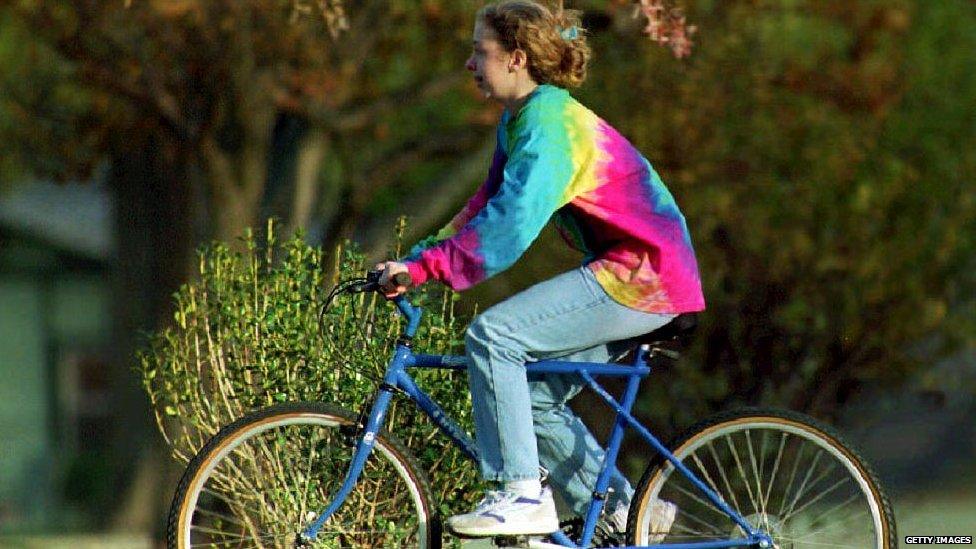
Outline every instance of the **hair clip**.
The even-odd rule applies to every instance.
[[[565,29],[561,29],[559,33],[562,38],[567,41],[571,41],[577,39],[579,35],[578,27],[575,25]]]

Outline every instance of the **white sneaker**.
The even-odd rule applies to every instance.
[[[677,513],[677,506],[673,503],[662,500],[655,500],[651,506],[648,543],[659,543],[663,541],[669,532]],[[606,522],[619,534],[626,532],[629,510],[629,506],[623,505],[618,505],[614,512],[606,517]]]
[[[650,543],[659,543],[663,541],[669,533],[676,516],[678,508],[674,503],[663,500],[656,500],[652,502],[648,541]]]
[[[469,537],[484,537],[488,536],[549,534],[559,529],[559,523],[551,491],[545,486],[536,499],[505,491],[490,491],[471,513],[451,516],[447,522],[448,529],[457,535]]]
[[[617,533],[621,533],[626,531],[629,510],[629,506],[621,503],[619,503],[613,513],[607,515],[605,520],[612,529]]]

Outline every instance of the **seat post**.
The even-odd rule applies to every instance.
[[[650,345],[647,343],[642,343],[637,348],[634,353],[633,367],[638,367],[645,366],[650,367],[650,362],[648,359],[650,351]]]
[[[608,495],[610,479],[616,464],[624,433],[629,421],[622,415],[631,414],[643,376],[635,370],[627,378],[627,384],[619,404],[618,412],[606,446],[603,464],[595,485],[592,501],[584,519],[584,525],[595,525],[597,517],[603,510]],[[591,388],[595,390],[611,403],[615,400],[601,387],[596,382],[589,373],[584,370],[580,372]],[[584,529],[582,543],[589,543],[593,531],[591,527]],[[639,365],[643,360],[639,356],[635,358],[635,365]],[[638,355],[644,354],[647,350],[642,349],[637,351]]]

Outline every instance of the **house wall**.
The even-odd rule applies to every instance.
[[[51,433],[49,427],[51,423],[48,379],[43,320],[43,297],[36,283],[24,280],[0,280],[0,381],[0,527],[36,521],[47,506],[45,491],[34,489],[39,476],[44,477],[50,473],[50,464],[45,462],[50,456]]]
[[[84,494],[71,494],[69,490],[84,491],[84,471],[78,470],[77,459],[98,435],[99,420],[106,416],[111,404],[99,374],[100,360],[110,342],[110,324],[107,283],[96,273],[49,272],[33,276],[21,274],[0,275],[0,531],[32,530],[53,523],[72,522],[72,516],[83,514],[83,509],[71,509],[72,500],[83,499]]]

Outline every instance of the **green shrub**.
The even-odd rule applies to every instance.
[[[333,269],[325,269],[323,250],[308,246],[298,235],[279,243],[271,221],[261,241],[249,231],[243,252],[234,252],[220,242],[199,251],[198,277],[175,293],[174,324],[153,335],[140,356],[140,372],[160,430],[177,460],[185,464],[214,433],[248,411],[284,401],[329,401],[357,412],[373,396],[400,329],[400,318],[393,306],[376,293],[337,296],[324,319],[324,338],[319,334],[318,313],[325,296],[338,280],[362,276],[366,269],[364,256],[349,244],[336,250]],[[386,427],[416,454],[428,472],[443,514],[467,508],[477,482],[477,469],[441,435],[412,404],[394,401]],[[426,353],[463,353],[463,322],[453,314],[457,295],[432,285],[412,292],[411,301],[425,308],[424,320],[415,340],[416,348]],[[470,432],[470,400],[465,375],[445,370],[423,370],[416,373],[417,382]]]

